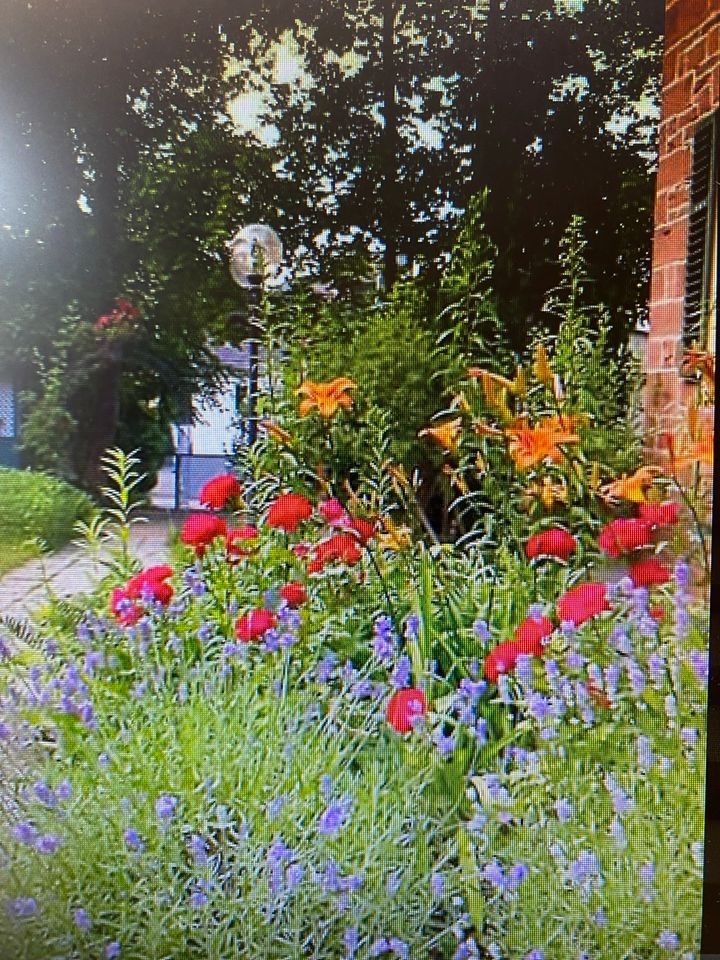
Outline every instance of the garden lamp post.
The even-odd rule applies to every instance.
[[[276,282],[281,271],[283,248],[278,235],[268,225],[254,224],[239,229],[228,244],[230,259],[230,273],[236,284],[247,291],[249,310],[247,315],[231,314],[231,320],[248,344],[249,354],[248,389],[248,443],[253,444],[257,437],[256,398],[258,386],[258,340],[263,331],[259,310],[265,287]]]

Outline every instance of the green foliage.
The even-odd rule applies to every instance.
[[[38,538],[51,549],[56,549],[71,538],[75,522],[88,517],[94,507],[87,496],[67,483],[41,473],[0,468],[0,540],[12,544]]]
[[[639,465],[641,457],[641,434],[638,413],[638,396],[642,381],[641,363],[624,343],[619,346],[611,344],[611,329],[607,308],[591,301],[591,284],[587,271],[587,243],[583,236],[585,225],[581,217],[573,216],[561,240],[559,262],[562,271],[560,284],[549,293],[544,308],[547,314],[560,319],[557,334],[542,339],[552,352],[552,370],[560,379],[568,410],[590,416],[593,429],[588,435],[584,448],[588,460],[600,462],[610,473],[630,472]]]

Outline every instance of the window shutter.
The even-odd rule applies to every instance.
[[[718,149],[718,112],[699,125],[694,136],[687,253],[683,335],[683,345],[688,350],[695,342],[702,350],[707,340],[710,303],[712,263],[717,211]]]

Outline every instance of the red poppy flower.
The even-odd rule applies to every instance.
[[[400,689],[393,695],[388,703],[386,717],[389,724],[399,733],[406,733],[412,730],[415,722],[420,718],[425,716],[427,712],[427,702],[423,691],[418,688]]]
[[[241,556],[250,556],[254,551],[240,544],[248,544],[258,538],[260,534],[258,528],[253,525],[246,525],[239,528],[232,528],[227,531],[226,536],[226,544],[229,558],[238,558]]]
[[[527,651],[523,650],[519,642],[512,640],[500,643],[487,655],[484,661],[484,674],[487,680],[492,683],[497,683],[499,676],[509,672],[515,668],[518,656],[527,655]]]
[[[140,606],[132,601],[125,588],[113,588],[110,598],[109,606],[112,614],[121,625],[126,626],[137,623],[142,616],[143,612]]]
[[[601,532],[598,538],[598,544],[609,556],[616,558],[625,553],[650,545],[651,539],[651,525],[646,520],[633,518],[620,518],[607,525]]]
[[[294,532],[298,525],[312,515],[312,506],[307,498],[298,494],[290,493],[282,495],[276,499],[270,507],[267,518],[268,526],[281,529],[289,533]]]
[[[219,537],[225,537],[227,530],[226,522],[219,517],[208,514],[194,514],[186,519],[181,531],[181,541],[185,544],[194,547],[198,556],[202,556],[207,546],[215,539]]]
[[[357,536],[362,544],[366,545],[370,540],[376,536],[377,532],[374,524],[367,520],[360,518],[354,518],[350,524],[350,528]]]
[[[307,602],[308,598],[306,590],[303,584],[297,581],[291,581],[280,588],[279,593],[282,599],[292,608],[296,608]]]
[[[654,528],[675,525],[678,521],[680,509],[679,503],[672,501],[660,503],[641,503],[639,506],[639,517],[648,523]]]
[[[347,533],[334,535],[317,546],[314,552],[314,559],[319,560],[324,564],[335,560],[339,560],[351,566],[356,564],[362,558],[362,552],[354,535]]]
[[[544,649],[542,641],[554,631],[554,624],[546,617],[535,619],[529,616],[515,630],[514,636],[521,649],[522,653],[541,657]]]
[[[223,509],[227,504],[229,500],[237,498],[241,492],[241,485],[235,476],[231,474],[221,474],[211,479],[202,486],[199,495],[199,502],[213,509]]]
[[[658,558],[652,557],[635,562],[629,565],[628,574],[636,587],[650,587],[663,585],[669,581],[671,576],[670,570]]]
[[[584,583],[570,590],[560,597],[557,603],[557,617],[562,622],[569,622],[577,626],[611,608],[607,598],[607,586],[603,583]]]
[[[568,531],[558,527],[546,530],[532,536],[528,540],[526,546],[526,553],[529,559],[541,556],[548,556],[567,561],[577,547],[577,540]]]
[[[658,622],[662,621],[665,616],[665,609],[661,606],[657,605],[650,608],[649,612],[651,617]]]
[[[308,574],[312,574],[322,572],[324,567],[324,563],[322,559],[318,558],[314,558],[309,561],[307,565],[307,570]]]
[[[165,581],[173,575],[173,569],[167,565],[157,565],[140,572],[131,578],[126,585],[125,592],[130,599],[139,599],[149,594],[153,600],[158,601],[165,605],[169,603],[173,595],[173,586]]]
[[[238,640],[244,643],[252,642],[258,640],[270,629],[276,625],[276,619],[273,613],[263,608],[259,608],[250,611],[237,620],[235,628],[236,636]]]
[[[336,498],[332,498],[322,502],[318,506],[318,511],[327,522],[332,525],[342,525],[350,520],[350,516],[340,501]]]

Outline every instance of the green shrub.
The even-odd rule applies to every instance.
[[[0,542],[18,543],[39,537],[50,549],[56,549],[71,538],[75,521],[89,517],[94,506],[88,496],[67,483],[42,473],[0,468]]]

